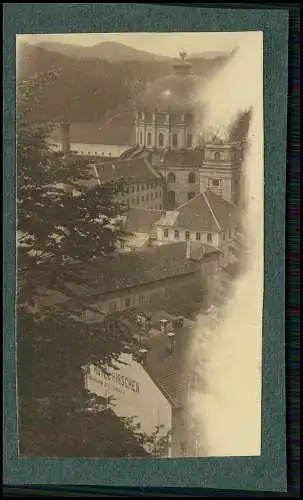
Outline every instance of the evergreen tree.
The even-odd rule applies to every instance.
[[[85,278],[80,278],[81,270],[98,259],[98,266],[106,265],[106,258],[113,250],[119,234],[110,227],[110,219],[121,210],[116,201],[116,194],[124,188],[123,180],[117,184],[97,185],[90,190],[79,189],[79,179],[88,179],[89,170],[87,165],[80,165],[51,150],[48,142],[49,126],[35,125],[31,119],[31,110],[35,102],[56,79],[56,73],[35,76],[31,81],[19,82],[17,96],[17,166],[18,178],[17,201],[18,277],[17,324],[19,420],[19,434],[20,452],[22,456],[101,456],[146,455],[136,435],[125,431],[132,430],[106,409],[105,401],[90,394],[84,390],[83,367],[92,362],[107,363],[117,360],[125,346],[137,348],[131,331],[126,331],[117,323],[105,321],[97,325],[90,325],[80,321],[71,309],[70,301],[46,308],[40,306],[47,289],[67,295],[65,283],[70,281],[86,286]],[[74,303],[74,308],[89,307],[89,304]]]

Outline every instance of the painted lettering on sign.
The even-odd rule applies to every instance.
[[[98,367],[93,367],[93,373],[97,380],[101,380],[105,381],[110,382],[119,386],[122,388],[138,393],[140,392],[140,387],[138,383],[134,380],[130,378],[115,371],[111,372],[99,369]]]

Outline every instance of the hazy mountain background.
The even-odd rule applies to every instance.
[[[112,62],[135,61],[143,61],[147,62],[152,61],[162,61],[166,60],[169,61],[169,57],[155,55],[148,52],[132,48],[117,42],[101,42],[90,47],[86,47],[78,45],[68,44],[63,44],[55,42],[40,42],[37,46],[45,50],[62,54],[69,57],[82,58],[96,58]]]
[[[67,120],[71,122],[96,122],[103,124],[111,120],[109,126],[104,132],[107,137],[114,133],[115,123],[123,121],[123,127],[131,127],[135,118],[130,111],[133,99],[144,90],[145,86],[160,77],[168,75],[172,72],[173,59],[156,55],[113,42],[104,42],[88,47],[48,42],[34,45],[22,44],[18,49],[18,62],[17,75],[18,81],[30,79],[36,74],[45,73],[51,70],[56,72],[56,78],[54,82],[45,88],[44,92],[39,91],[39,96],[33,104],[28,119],[33,122],[43,122]],[[208,52],[199,54],[188,55],[188,59],[192,64],[192,69],[197,75],[208,77],[223,65],[230,55],[220,52]]]

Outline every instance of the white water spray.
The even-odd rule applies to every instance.
[[[230,125],[235,119],[239,111],[253,109],[249,132],[249,140],[250,146],[246,155],[244,167],[248,182],[247,206],[243,221],[248,237],[249,254],[247,260],[247,269],[233,286],[223,312],[223,318],[212,332],[207,335],[203,329],[203,317],[199,319],[192,351],[192,364],[196,366],[202,381],[201,388],[192,395],[191,414],[198,420],[199,432],[205,440],[205,456],[248,456],[259,455],[261,451],[261,390],[263,277],[263,103],[262,32],[249,32],[246,38],[242,35],[241,46],[229,62],[213,80],[208,88],[203,90],[202,100],[208,103],[203,128],[218,133],[224,138]]]

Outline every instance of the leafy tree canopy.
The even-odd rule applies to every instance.
[[[88,164],[80,164],[51,150],[48,140],[50,127],[30,121],[31,107],[56,80],[56,74],[52,72],[19,83],[17,95],[17,161],[18,183],[17,195],[18,273],[17,329],[18,349],[18,386],[20,406],[20,451],[23,456],[51,456],[105,456],[144,455],[141,436],[136,435],[131,427],[106,410],[105,401],[88,393],[84,388],[82,367],[91,362],[108,363],[118,358],[126,344],[136,347],[131,330],[121,329],[119,322],[111,323],[107,320],[95,325],[89,325],[73,315],[71,309],[74,297],[65,304],[40,308],[38,299],[43,299],[43,290],[50,289],[65,293],[65,281],[79,281],[78,269],[98,257],[98,266],[106,265],[106,258],[113,250],[119,234],[112,229],[110,223],[112,217],[122,210],[116,201],[116,194],[124,188],[124,183],[99,185],[89,189],[79,189],[79,180],[86,179],[89,174]]]

